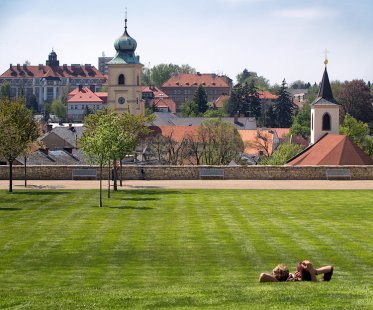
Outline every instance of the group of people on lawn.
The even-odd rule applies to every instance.
[[[281,282],[304,281],[317,281],[317,275],[323,275],[320,281],[330,281],[333,274],[333,266],[324,266],[316,269],[311,262],[307,260],[304,260],[298,263],[295,273],[290,273],[288,267],[282,264],[277,265],[273,270],[271,274],[261,273],[259,278],[259,282]]]

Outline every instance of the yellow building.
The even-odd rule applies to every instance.
[[[138,115],[140,114],[144,115],[144,102],[142,99],[141,74],[143,65],[139,62],[139,56],[134,55],[138,43],[127,33],[127,19],[125,19],[125,30],[122,36],[121,36],[115,41],[114,46],[117,52],[115,56],[108,64],[108,107],[117,112],[124,112]]]

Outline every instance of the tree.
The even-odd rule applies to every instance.
[[[51,112],[59,118],[62,119],[64,119],[66,115],[66,104],[65,106],[62,100],[62,97],[60,96],[53,101],[51,105]]]
[[[13,100],[6,98],[1,99],[0,104],[0,156],[4,157],[9,162],[9,192],[12,192],[12,186],[13,180],[12,169],[13,161],[29,147],[31,143],[37,139],[39,135],[39,128],[37,124],[33,119],[31,111],[24,106],[24,99],[20,97]]]
[[[206,118],[220,118],[229,116],[224,112],[224,109],[209,109],[202,115]]]
[[[145,67],[143,70],[142,85],[153,85],[157,87],[161,87],[163,83],[169,79],[172,75],[182,73],[196,73],[195,69],[188,65],[181,65],[181,66],[173,64],[159,64],[150,69]]]
[[[311,112],[311,108],[309,104],[304,104],[302,108],[296,115],[293,119],[293,123],[290,129],[290,133],[293,135],[300,135],[307,140],[310,135],[310,124],[311,120],[310,118]]]
[[[198,130],[198,136],[200,141],[204,144],[203,153],[201,157],[201,163],[209,165],[226,165],[233,159],[238,159],[239,155],[244,150],[244,144],[237,130],[232,124],[216,119],[209,119],[202,123]]]
[[[0,89],[0,99],[10,99],[11,95],[11,90],[10,85],[8,81],[5,81],[1,84]]]
[[[254,83],[259,90],[268,90],[270,86],[269,85],[269,81],[265,78],[262,76],[257,76],[259,75],[255,72],[250,72],[246,69],[244,69],[242,73],[238,74],[236,77],[238,84],[242,84],[254,82]]]
[[[254,117],[258,120],[261,114],[261,102],[259,98],[259,94],[258,94],[256,85],[255,84],[255,80],[253,80],[248,83],[245,83],[243,87],[243,95],[244,97],[243,108],[245,111],[244,115],[248,117]]]
[[[123,151],[128,143],[133,143],[133,138],[130,133],[122,131],[120,127],[119,115],[105,110],[95,114],[91,114],[87,117],[87,121],[85,122],[86,130],[81,138],[79,142],[81,148],[91,162],[98,163],[100,166],[100,207],[102,207],[102,185],[103,165],[109,165],[111,159],[115,158],[119,153]]]
[[[369,135],[369,129],[368,124],[360,121],[348,114],[346,114],[344,121],[340,126],[340,133],[347,136],[370,156],[373,156],[373,139]]]
[[[198,105],[194,102],[196,101],[191,101],[184,103],[181,107],[181,115],[184,117],[196,117],[199,115],[198,110]]]
[[[284,79],[282,83],[281,87],[278,93],[277,92],[278,97],[275,101],[274,110],[276,118],[277,124],[279,127],[283,128],[287,128],[291,127],[292,122],[292,118],[294,109],[294,105],[292,101],[292,98],[287,89],[287,85],[285,79]]]
[[[26,107],[28,108],[34,113],[38,111],[38,104],[36,96],[33,93],[26,101]]]
[[[233,88],[227,104],[228,105],[224,106],[225,112],[231,116],[233,116],[239,113],[243,110],[243,103],[242,96],[243,98],[242,91],[243,93],[241,84],[236,84]]]
[[[201,85],[199,85],[194,95],[193,101],[194,101],[198,108],[198,112],[203,114],[204,113],[205,113],[208,107],[208,99],[207,94],[205,88]]]
[[[303,150],[303,147],[299,145],[295,144],[287,143],[282,143],[272,155],[271,157],[267,158],[262,158],[260,162],[260,164],[265,165],[282,165],[286,164],[289,160],[298,154]]]
[[[373,105],[372,107],[373,98],[369,88],[363,80],[352,80],[354,81],[344,83],[343,88],[339,95],[337,97],[337,101],[342,107],[342,115],[350,114],[350,115],[358,120],[369,123],[369,122],[373,121]]]

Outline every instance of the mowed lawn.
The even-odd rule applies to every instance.
[[[12,194],[0,190],[0,308],[33,309],[188,309],[193,308],[210,309],[373,309],[373,191],[292,191],[258,190],[173,190],[154,189],[112,192],[112,199],[104,198],[104,208],[98,208],[98,190],[56,191],[43,190],[27,191],[17,190]],[[332,282],[314,283],[258,283],[259,272],[269,272],[277,263],[284,262],[293,270],[297,262],[309,258],[317,266],[329,264],[336,266]]]

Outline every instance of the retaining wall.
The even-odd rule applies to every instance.
[[[188,180],[199,179],[199,168],[217,168],[224,169],[225,173],[225,179],[279,180],[311,180],[326,179],[326,169],[350,169],[353,180],[373,180],[373,166],[300,166],[296,167],[292,166],[237,166],[233,167],[223,166],[132,166],[123,166],[123,179],[132,180],[140,179],[157,180]],[[75,169],[97,169],[97,175],[99,176],[100,170],[98,166],[27,166],[27,175],[30,180],[72,180],[72,171]],[[13,166],[13,179],[20,180],[24,178],[24,166]],[[9,179],[8,166],[0,166],[0,180]],[[108,168],[104,168],[103,177],[107,179],[108,173]],[[143,169],[143,174],[140,170]]]

